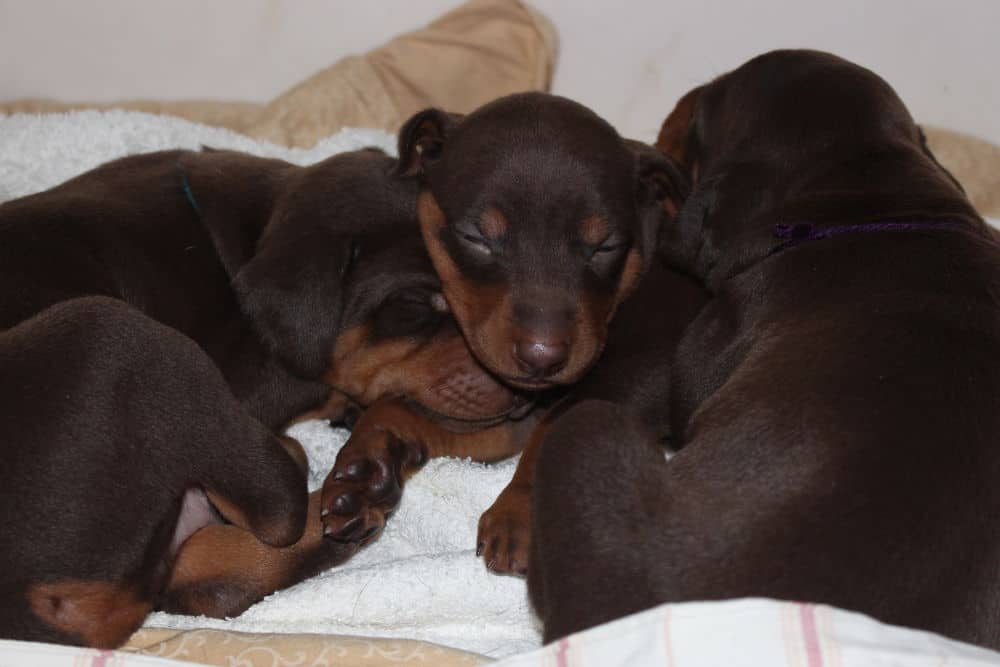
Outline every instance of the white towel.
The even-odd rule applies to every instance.
[[[432,461],[405,486],[402,504],[379,539],[347,563],[260,602],[238,618],[227,621],[156,613],[149,617],[147,625],[179,628],[214,627],[257,632],[314,632],[421,639],[497,657],[527,651],[540,645],[540,634],[528,605],[524,579],[491,574],[474,554],[477,520],[512,476],[514,460],[490,466],[452,459]],[[377,130],[346,129],[307,150],[282,148],[226,131],[171,118],[123,111],[100,112],[88,111],[44,116],[0,116],[0,201],[41,191],[107,161],[130,154],[174,148],[196,149],[205,144],[309,165],[338,152],[374,145],[395,154],[395,137]],[[310,456],[312,489],[320,486],[347,434],[320,422],[306,422],[289,431],[303,442]]]

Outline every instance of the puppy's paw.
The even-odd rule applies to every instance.
[[[388,517],[401,501],[403,483],[408,474],[422,466],[427,460],[426,448],[418,443],[405,443],[386,431],[378,428],[357,429],[338,455],[336,463],[324,482],[321,499],[321,519],[325,536],[339,542],[366,543],[382,531]]]
[[[482,556],[488,568],[498,573],[523,575],[527,574],[530,543],[530,518],[531,496],[530,488],[518,487],[507,487],[488,510],[484,512],[479,521],[476,556]]]

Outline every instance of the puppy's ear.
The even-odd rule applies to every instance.
[[[659,204],[671,218],[675,218],[691,190],[691,184],[680,165],[672,158],[645,144],[638,142],[630,142],[635,153],[638,161],[638,200],[640,205]]]
[[[284,177],[297,167],[282,161],[257,157],[232,151],[208,149],[201,152],[183,153],[176,164],[179,188],[211,237],[216,252],[231,280],[254,254],[257,242],[270,218],[274,203]]]
[[[256,253],[234,278],[232,285],[242,310],[268,349],[300,376],[317,379],[327,370],[335,337],[339,329],[343,304],[342,283],[352,258],[352,243],[328,227],[317,224],[302,225],[302,220],[278,211],[274,214],[257,246]]]
[[[312,211],[298,212],[276,204],[302,168],[283,162],[227,151],[184,154],[179,165],[181,188],[211,237],[217,253],[231,281],[240,309],[268,350],[300,376],[317,378],[328,368],[330,351],[340,323],[342,277],[349,265],[352,249],[349,241],[320,222]]]
[[[665,219],[673,220],[677,217],[681,207],[689,195],[691,188],[689,180],[680,167],[673,159],[648,145],[637,141],[627,141],[628,145],[636,156],[637,166],[637,206],[639,211],[641,228],[640,236],[641,250],[646,258],[651,256],[659,235],[659,228]]]
[[[396,174],[402,176],[413,176],[423,173],[425,167],[438,159],[449,130],[462,119],[462,115],[445,112],[431,107],[416,114],[403,125],[398,135],[398,152],[399,158],[396,168]]]
[[[692,136],[691,127],[702,91],[705,86],[699,86],[685,94],[677,103],[675,107],[664,121],[655,144],[656,148],[673,159],[693,176],[696,172],[695,157],[692,150]]]

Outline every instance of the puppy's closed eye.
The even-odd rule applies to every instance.
[[[612,234],[593,250],[593,255],[609,254],[621,251],[628,247],[629,243],[624,237]]]
[[[491,243],[479,228],[475,225],[471,223],[458,224],[454,230],[457,238],[463,247],[477,254],[484,256],[489,256],[493,254],[493,249]]]

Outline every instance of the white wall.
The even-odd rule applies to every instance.
[[[554,90],[588,104],[629,135],[650,140],[677,97],[690,88],[760,52],[779,47],[809,47],[830,50],[873,68],[895,86],[920,121],[967,131],[1000,143],[1000,38],[1000,0],[758,0],[749,3],[732,0],[534,0],[560,30],[562,49]],[[454,0],[168,0],[0,0],[0,100],[39,95],[70,100],[106,100],[141,97],[265,100],[345,54],[364,51],[403,31],[417,27],[459,3]]]

